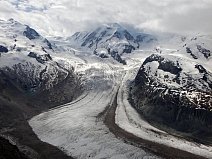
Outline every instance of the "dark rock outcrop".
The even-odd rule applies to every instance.
[[[46,43],[48,47],[48,49],[51,49],[52,51],[53,48],[51,43],[46,39],[44,39],[44,43]]]
[[[195,64],[195,69],[196,67],[199,71],[199,73],[203,73],[207,74],[207,70],[201,65],[197,64],[196,66]]]
[[[0,159],[30,159],[23,154],[23,153],[18,150],[17,146],[13,145],[7,140],[1,137],[0,138]]]
[[[120,63],[123,63],[121,64],[126,65],[127,64],[125,60],[122,59],[120,55],[119,55],[117,51],[113,51],[108,53],[112,56],[110,57],[112,57],[117,61]]]
[[[130,53],[135,50],[135,47],[131,45],[124,45],[123,53]]]
[[[200,50],[198,51],[204,55],[204,57],[208,59],[211,55],[211,51],[205,48],[200,45],[197,45],[197,49]]]
[[[41,68],[39,65],[33,65],[33,63],[27,62],[14,65],[12,68],[6,67],[0,69],[0,128],[6,130],[4,134],[14,137],[23,147],[22,151],[30,156],[38,155],[37,159],[44,159],[48,158],[50,159],[59,158],[70,159],[73,157],[68,157],[61,151],[55,147],[39,140],[32,130],[27,121],[29,119],[35,115],[54,107],[71,101],[77,98],[81,94],[82,90],[80,85],[80,81],[77,76],[73,72],[73,70],[67,70],[58,64],[53,62]],[[5,150],[5,153],[13,151]],[[5,158],[5,155],[3,152],[0,156],[0,158],[2,154]],[[26,150],[25,146],[30,147]],[[52,72],[49,70],[53,70]]]
[[[157,61],[159,64],[158,69],[160,69],[164,71],[169,72],[173,74],[177,74],[176,75],[180,73],[181,70],[182,72],[182,69],[177,62],[176,65],[173,61],[169,60],[166,59],[161,56],[160,56],[156,54],[153,54],[147,58],[146,59],[143,64],[144,65],[150,62]]]
[[[188,47],[186,47],[186,52],[191,55],[194,59],[198,59],[198,57],[192,53],[191,49]]]
[[[148,43],[152,42],[157,41],[156,37],[153,36],[149,34],[142,33],[138,35],[137,35],[135,39],[137,43],[147,42]]]
[[[161,125],[165,125],[170,127],[178,131],[189,133],[194,137],[200,138],[202,136],[199,134],[204,134],[206,141],[212,133],[211,129],[212,127],[212,95],[211,80],[212,74],[201,65],[197,64],[193,67],[199,70],[198,80],[196,75],[190,75],[184,72],[184,65],[168,58],[158,55],[152,55],[146,59],[140,69],[136,77],[133,85],[131,91],[131,102],[135,107],[148,121]],[[156,75],[159,70],[173,74],[172,81],[167,79],[172,78],[167,74],[164,75],[163,80],[161,75]],[[156,67],[150,64],[153,62],[158,62],[157,70],[155,75],[151,74],[151,67]],[[184,87],[183,82],[186,78],[187,82]],[[180,85],[178,87],[174,85]]]
[[[93,32],[91,33],[86,37],[84,41],[81,45],[82,47],[87,45],[89,42],[89,46],[87,47],[91,48],[94,44],[94,40],[97,40],[96,36],[95,38],[96,32]]]
[[[28,26],[26,26],[26,29],[23,33],[24,37],[25,36],[30,40],[36,39],[40,37],[40,35],[33,29]]]
[[[0,53],[7,53],[8,51],[8,49],[4,46],[0,45]]]
[[[52,56],[51,58],[50,54],[46,54],[38,55],[37,53],[31,52],[27,55],[30,57],[35,58],[38,62],[43,64],[48,61],[52,61]]]

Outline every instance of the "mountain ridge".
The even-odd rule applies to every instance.
[[[125,28],[119,24],[117,23],[113,23],[109,24],[104,24],[89,32],[90,31],[84,32],[78,32],[69,38],[68,39],[73,46],[77,48],[89,50],[93,51],[95,55],[105,58],[111,57],[121,63],[126,64],[126,62],[121,58],[122,54],[127,53],[131,53],[135,50],[139,48],[139,46],[143,43],[153,43],[158,40],[152,35],[148,34],[140,33],[135,36],[134,36]]]

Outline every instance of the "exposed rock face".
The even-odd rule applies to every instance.
[[[32,130],[28,124],[27,120],[31,118],[31,117],[56,106],[66,103],[73,100],[81,94],[81,89],[79,80],[75,74],[70,70],[70,72],[65,72],[67,71],[53,66],[47,66],[44,72],[40,67],[28,63],[27,65],[20,64],[9,69],[1,69],[0,74],[0,130],[5,128],[4,134],[8,135],[8,134],[17,139],[23,147],[27,146],[31,149],[24,148],[19,151],[26,153],[30,156],[34,156],[34,153],[41,157],[38,159],[50,158],[48,159],[61,158],[72,158],[66,156],[60,151],[58,149],[39,140]],[[2,154],[5,158],[5,154],[0,153],[0,157]],[[50,67],[51,67],[53,72],[49,71]],[[7,150],[3,151],[7,153]]]
[[[16,146],[11,144],[9,141],[1,137],[0,138],[0,158],[3,159],[28,159],[28,157],[27,157],[21,152],[20,152]]]
[[[29,40],[42,39],[43,43],[45,43],[46,44],[48,49],[53,49],[52,46],[52,44],[45,38],[44,38],[40,35],[33,29],[26,25],[26,27],[24,31],[23,30],[23,35],[27,37]]]
[[[165,124],[177,130],[185,132],[197,134],[203,132],[207,133],[212,134],[211,127],[212,129],[212,86],[211,88],[212,80],[212,73],[205,68],[201,65],[197,63],[185,60],[178,57],[167,55],[163,55],[153,54],[145,60],[138,73],[135,79],[134,85],[131,92],[134,105],[136,109],[148,119],[157,123],[161,124]]]
[[[39,38],[40,36],[36,31],[28,26],[26,26],[26,29],[23,33],[24,37],[25,36],[30,40]]]
[[[161,56],[154,54],[152,55],[145,60],[143,64],[144,65],[151,62],[157,61],[159,64],[158,69],[160,69],[166,72],[170,72],[171,74],[175,74],[175,75],[179,74],[182,70],[182,68],[180,67],[178,62],[176,62],[176,63],[170,60],[168,60]]]
[[[188,47],[186,47],[186,52],[191,55],[194,59],[198,59],[198,57],[192,53],[191,49]]]
[[[123,53],[131,53],[134,49],[135,51],[135,47],[131,45],[124,45]]]
[[[30,52],[27,56],[19,53],[20,57],[17,57],[16,54],[6,57],[8,56],[1,57],[1,60],[6,62],[2,62],[2,66],[0,68],[0,78],[2,79],[3,83],[0,82],[0,85],[5,86],[5,79],[7,84],[9,82],[23,94],[27,95],[27,98],[31,99],[32,98],[36,98],[42,94],[41,102],[43,99],[47,100],[43,103],[53,106],[61,104],[72,100],[79,95],[81,91],[80,82],[72,67],[67,68],[59,63],[53,60],[50,54],[46,53],[34,52]]]
[[[1,79],[4,81],[3,79],[7,80],[6,84],[9,80],[11,84],[12,84],[22,93],[28,96],[29,99],[34,98],[36,98],[42,94],[44,96],[40,99],[47,100],[43,103],[51,103],[52,106],[67,102],[72,100],[77,97],[80,93],[81,92],[80,83],[79,79],[74,74],[72,70],[67,70],[61,67],[55,63],[54,65],[52,64],[44,66],[35,65],[31,63],[27,62],[24,64],[17,64],[15,65],[11,68],[8,67],[2,68],[0,70]],[[0,83],[2,86],[7,85],[4,83]]]
[[[191,55],[192,58],[195,59],[209,59],[211,56],[211,48],[212,50],[211,44],[211,40],[212,40],[210,36],[197,36],[195,37],[194,37],[190,39],[185,40],[184,43],[183,47],[184,47],[186,52]]]
[[[0,53],[7,53],[8,51],[8,49],[4,46],[0,45]]]
[[[46,38],[42,41],[47,44],[48,48],[53,50],[53,47],[51,43],[50,43]]]
[[[143,33],[141,33],[137,35],[135,39],[138,44],[139,42],[139,45],[143,43],[150,43],[158,41],[157,40],[157,38],[152,35]]]
[[[111,57],[112,57],[117,61],[123,64],[124,65],[126,65],[126,61],[122,59],[120,55],[119,55],[117,51],[112,51],[111,53],[110,51]]]
[[[211,51],[205,48],[200,45],[197,45],[197,47],[198,51],[202,53],[203,54],[205,58],[209,58],[211,55]]]
[[[52,56],[51,58],[50,54],[44,54],[40,55],[33,52],[31,52],[27,55],[30,57],[34,58],[39,62],[43,64],[48,61],[51,61],[52,60]]]

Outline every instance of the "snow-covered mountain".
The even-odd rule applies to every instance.
[[[12,138],[16,138],[13,143],[14,148],[18,147],[19,151],[23,152],[28,158],[45,158],[36,147],[42,147],[52,153],[57,152],[56,156],[53,158],[64,158],[65,155],[57,149],[38,140],[36,136],[33,133],[27,122],[28,119],[34,115],[42,111],[67,102],[71,101],[80,95],[81,91],[80,81],[78,77],[75,73],[71,63],[63,64],[66,62],[62,59],[57,60],[55,56],[58,52],[58,48],[50,43],[47,39],[42,36],[32,28],[26,25],[24,25],[12,19],[6,21],[0,20],[0,111],[0,135],[4,133],[7,137],[9,131]],[[7,143],[4,150],[0,150],[3,155],[13,151]],[[12,127],[12,130],[8,130],[8,127]],[[34,147],[31,143],[36,143]],[[18,152],[19,154],[23,154]]]
[[[121,58],[122,54],[126,53],[130,53],[135,50],[145,46],[150,46],[156,42],[157,38],[152,35],[144,33],[130,33],[127,29],[120,25],[116,23],[111,23],[113,24],[105,24],[91,31],[82,32],[78,32],[69,38],[68,39],[72,45],[73,46],[79,49],[90,50],[94,52],[94,54],[95,54],[103,58],[107,58],[111,56],[113,58],[119,62],[125,64],[126,64],[126,61],[125,61]]]
[[[191,55],[194,59],[211,59],[212,54],[211,52],[212,48],[211,44],[212,38],[210,35],[199,35],[189,38],[186,39],[184,45],[183,44],[183,49],[185,49],[187,53]]]
[[[40,50],[42,49],[44,52],[46,48],[47,49],[52,50],[52,44],[45,38],[40,35],[32,28],[26,25],[24,25],[12,19],[10,19],[7,21],[0,20],[0,29],[1,35],[0,39],[1,43],[1,47],[2,47],[6,46],[9,51],[15,51],[13,50],[22,51],[22,47],[24,47],[23,49]]]
[[[148,118],[160,123],[165,123],[172,127],[185,132],[199,133],[203,130],[210,131],[212,115],[212,59],[211,55],[212,45],[212,38],[209,36],[202,36],[198,35],[193,38],[187,37],[182,42],[180,47],[175,51],[163,51],[150,55],[143,63],[136,77],[132,92],[135,106],[138,110]]]
[[[24,25],[12,19],[6,21],[0,20],[0,69],[1,79],[5,78],[13,84],[22,92],[31,94],[35,94],[40,93],[43,91],[48,90],[70,78],[73,80],[73,84],[77,83],[77,79],[74,74],[72,67],[65,67],[53,59],[52,55],[56,47],[51,44],[47,39],[43,37],[33,29],[26,25]]]
[[[89,149],[94,143],[87,139],[92,135],[95,142],[98,136],[98,144],[102,144],[98,150],[92,150],[92,154],[98,155],[102,147],[107,147],[102,154],[108,157],[106,151],[111,151],[106,139],[114,145],[122,145],[122,140],[116,140],[107,132],[105,137],[103,134],[95,135],[105,125],[96,120],[98,115],[108,108],[111,103],[117,103],[117,108],[114,117],[116,119],[124,125],[127,131],[129,125],[134,126],[139,129],[143,122],[139,123],[141,119],[135,110],[129,112],[131,105],[126,109],[119,109],[127,104],[129,99],[139,113],[145,116],[149,121],[153,121],[160,124],[163,123],[171,127],[184,132],[190,132],[201,133],[202,131],[211,134],[212,104],[212,58],[211,54],[212,46],[212,40],[211,36],[184,36],[172,34],[151,34],[143,32],[133,32],[118,24],[111,24],[103,25],[91,31],[75,33],[72,37],[66,38],[52,37],[48,40],[33,29],[14,20],[12,19],[0,22],[0,109],[8,113],[2,113],[3,118],[0,118],[0,125],[7,126],[9,122],[12,126],[17,119],[23,120],[34,115],[38,112],[66,102],[67,104],[40,115],[31,120],[31,125],[38,136],[44,141],[54,145],[76,156],[90,156],[89,152],[82,149],[77,152],[73,148],[81,146],[82,134],[85,134],[85,145]],[[118,147],[114,150],[114,154],[118,156],[120,152],[115,151],[121,149],[126,150],[127,157],[133,155],[134,151],[129,156],[129,145],[125,144],[123,148]],[[84,94],[75,101],[71,103],[67,102],[72,100],[81,93],[81,80],[84,84]],[[151,132],[148,125],[144,130],[141,126],[141,130],[151,134],[148,138],[154,133],[155,128]],[[124,110],[127,115],[126,119],[116,115],[122,114]],[[128,83],[131,88],[130,99],[128,95]],[[72,140],[69,135],[76,135],[76,140]],[[156,130],[156,139],[159,140],[158,135]],[[17,117],[17,112],[22,115]],[[128,123],[122,122],[129,119]],[[130,147],[133,151],[135,147]],[[81,77],[80,81],[77,74]],[[140,148],[137,153],[140,154]],[[112,104],[114,108],[116,104]]]

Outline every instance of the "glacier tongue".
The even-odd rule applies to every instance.
[[[111,104],[116,94],[125,71],[121,65],[117,65],[101,63],[99,59],[95,60],[88,57],[86,63],[78,63],[77,67],[80,75],[81,70],[83,70],[82,74],[85,79],[85,87],[87,88],[84,94],[79,98],[77,100],[55,109],[50,110],[49,112],[43,113],[31,119],[29,122],[35,132],[41,140],[54,145],[60,148],[65,152],[70,155],[77,158],[109,158],[123,159],[124,158],[142,158],[146,156],[155,156],[131,145],[126,144],[114,136],[104,124],[102,118],[98,119],[99,114]]]

